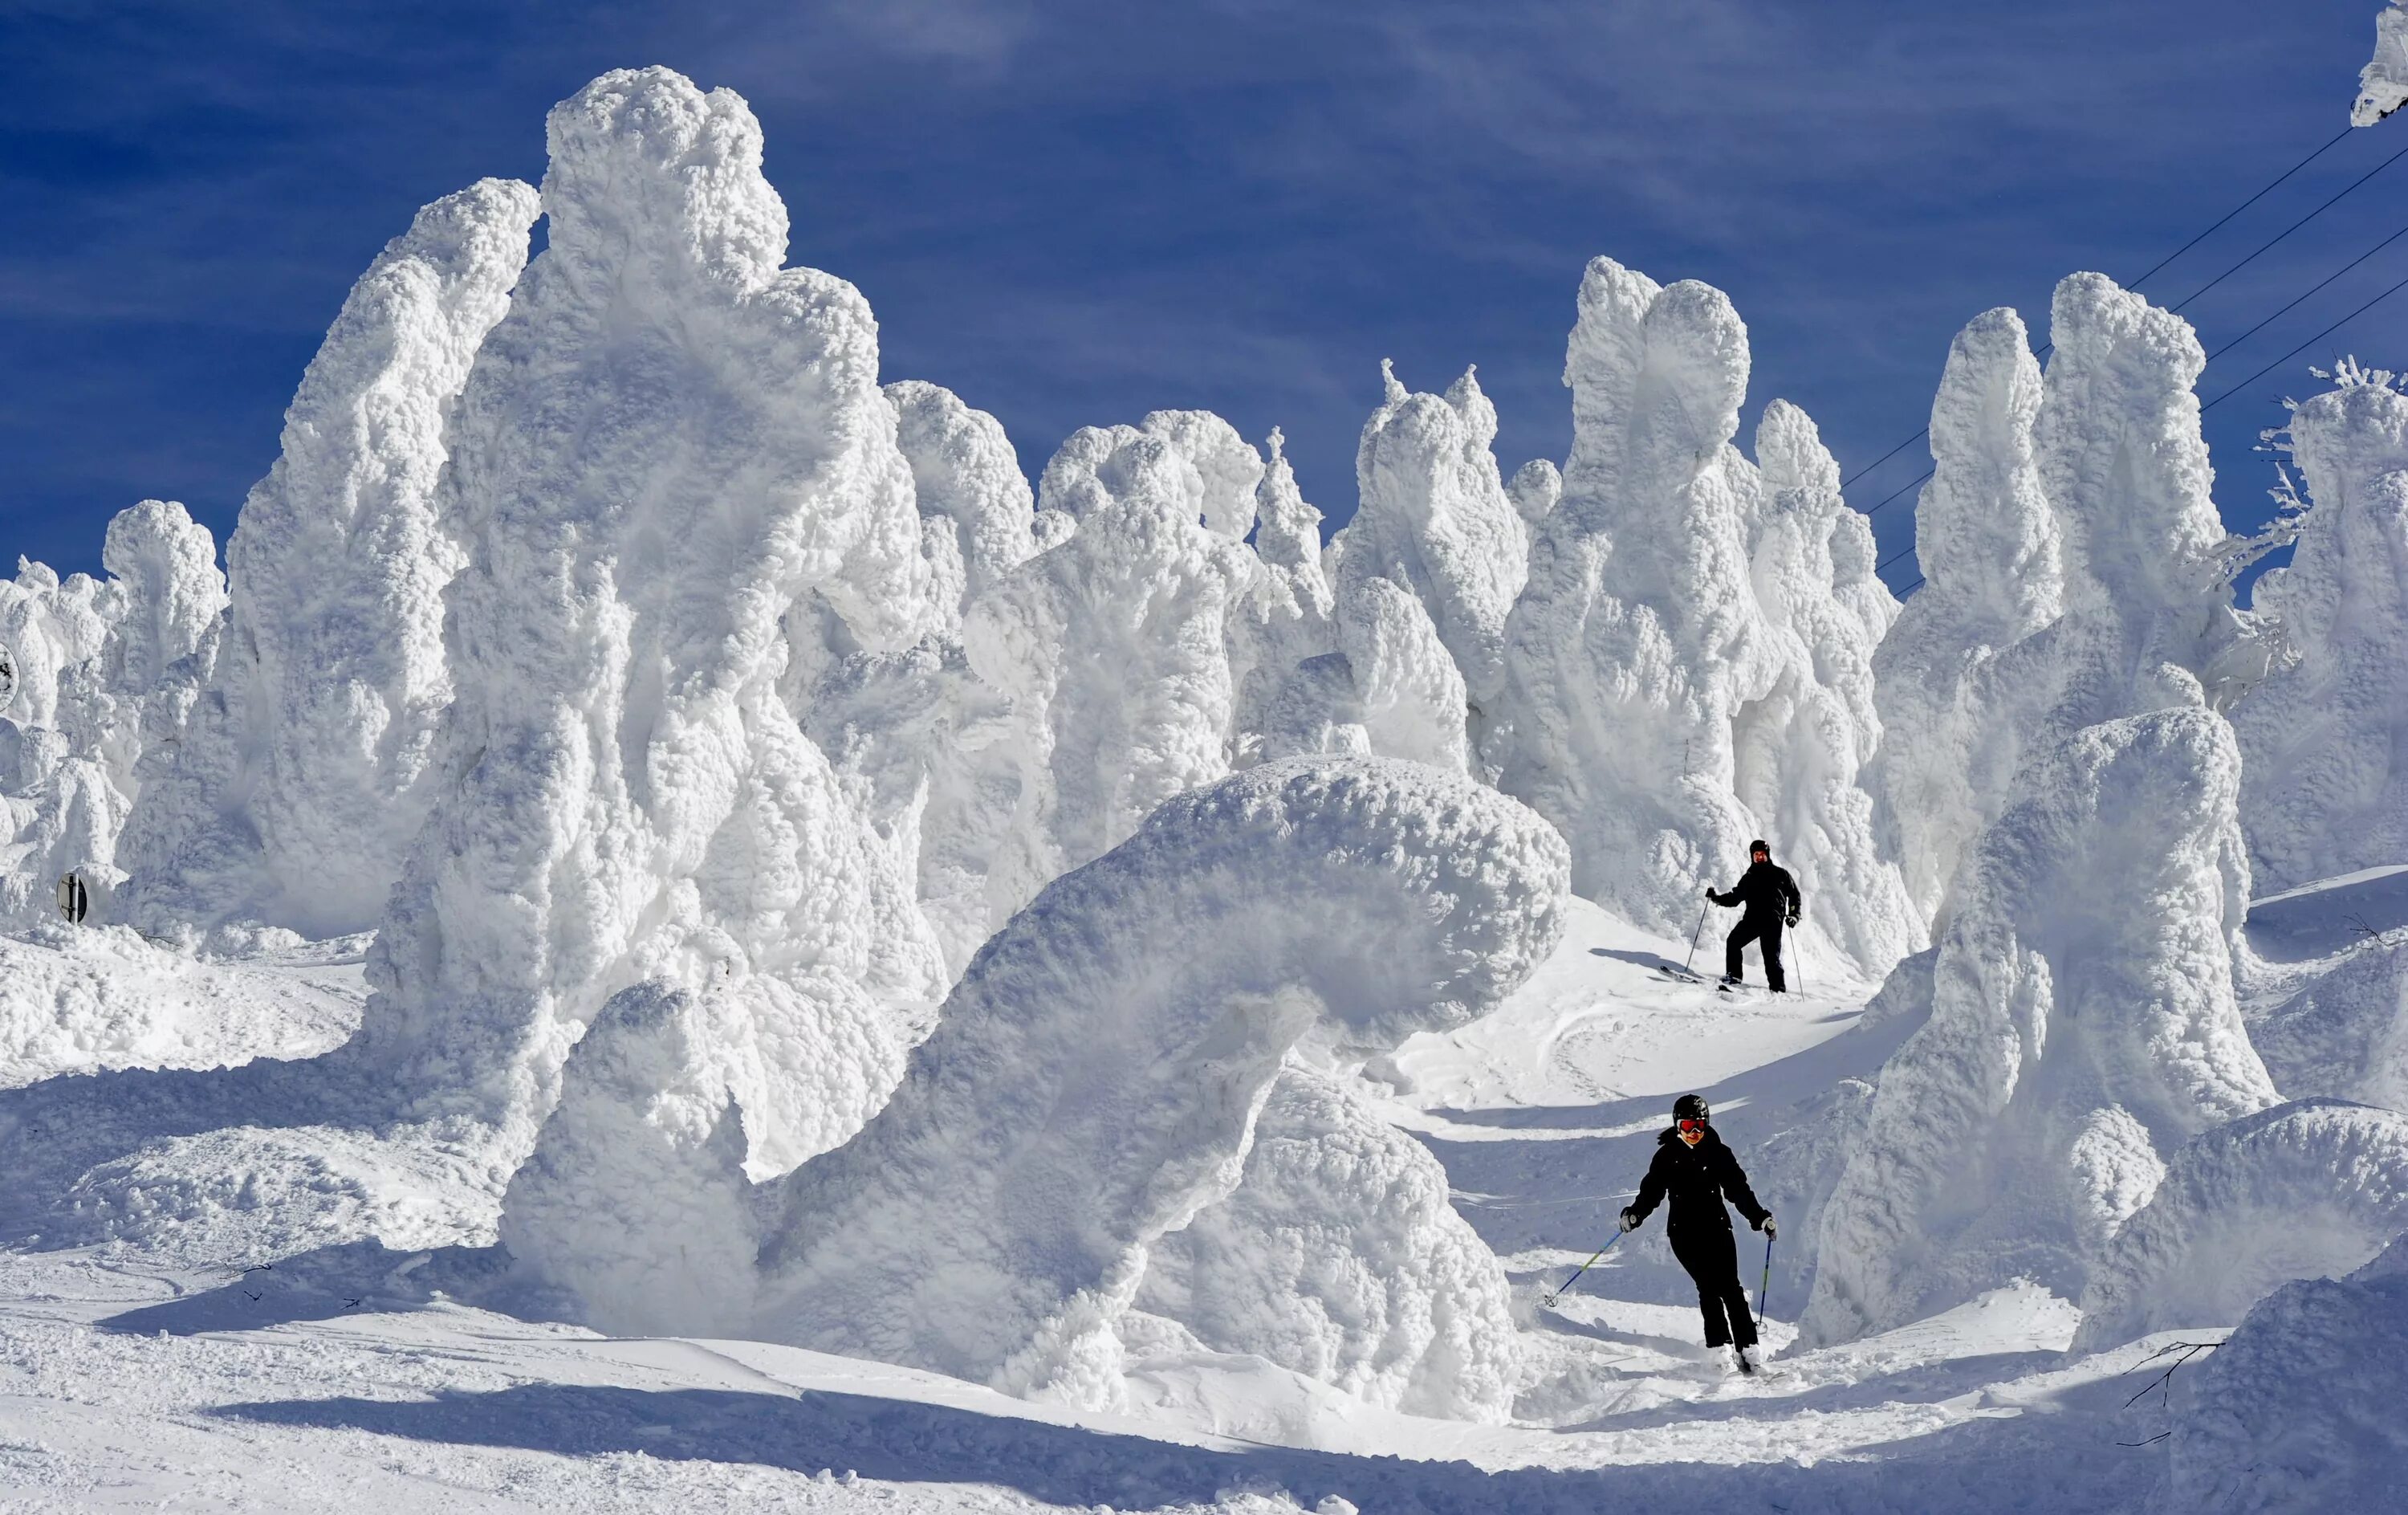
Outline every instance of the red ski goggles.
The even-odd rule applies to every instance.
[[[1682,1118],[1677,1121],[1677,1129],[1682,1135],[1701,1135],[1708,1130],[1708,1123],[1705,1119]]]

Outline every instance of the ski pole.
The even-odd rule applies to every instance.
[[[1687,959],[1684,960],[1684,973],[1694,975],[1694,956],[1698,942],[1701,934],[1702,924],[1709,907],[1703,905],[1696,927],[1693,931],[1692,941]]]
[[[1766,1305],[1769,1294],[1770,1269],[1774,1237],[1768,1234],[1763,1277],[1760,1286],[1759,1300],[1756,1313],[1758,1333],[1762,1334]]]
[[[1570,1286],[1573,1282],[1621,1239],[1623,1233],[1617,1231],[1616,1234],[1612,1238],[1577,1269],[1558,1287],[1542,1296],[1542,1303],[1551,1307]]]

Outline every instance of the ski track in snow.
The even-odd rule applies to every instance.
[[[1559,950],[1501,1010],[1469,1027],[1412,1038],[1362,1086],[1381,1111],[1418,1134],[1446,1164],[1458,1210],[1506,1261],[1526,1364],[1514,1423],[1487,1427],[1378,1410],[1253,1357],[1132,1347],[1129,1398],[1144,1418],[1030,1403],[930,1373],[758,1343],[609,1338],[545,1321],[480,1252],[404,1255],[357,1244],[241,1275],[184,1272],[129,1247],[0,1255],[0,1508],[471,1509],[1290,1509],[1586,1510],[1670,1499],[1742,1509],[2118,1510],[2146,1496],[2163,1458],[2124,1446],[2168,1428],[2155,1399],[2126,1411],[2138,1366],[2180,1333],[2066,1363],[2076,1311],[2037,1288],[2010,1288],[1899,1331],[1788,1358],[1805,1283],[1776,1250],[1767,1374],[1743,1380],[1700,1349],[1693,1301],[1653,1225],[1625,1240],[1551,1310],[1537,1300],[1610,1232],[1676,1091],[1701,1089],[1745,1162],[1774,1116],[1880,1062],[1912,1027],[1861,1023],[1868,986],[1836,983],[1799,996],[1729,995],[1659,976],[1657,960],[1684,950],[1578,901]],[[1743,1270],[1755,1283],[1762,1250],[1742,1231]]]

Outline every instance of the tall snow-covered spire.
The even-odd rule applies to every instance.
[[[1922,938],[1892,866],[1879,858],[1858,770],[1878,743],[1868,657],[1893,604],[1871,580],[1869,536],[1837,496],[1836,469],[1802,411],[1776,402],[1758,432],[1761,470],[1732,447],[1750,363],[1744,326],[1724,295],[1694,281],[1666,287],[1602,257],[1585,274],[1565,366],[1576,428],[1558,503],[1538,517],[1526,587],[1507,627],[1507,678],[1485,752],[1505,788],[1553,819],[1572,844],[1576,889],[1659,931],[1688,932],[1700,891],[1744,867],[1746,843],[1760,834],[1799,869],[1809,896],[1806,940],[1828,944],[1858,969],[1878,974]]]
[[[2344,384],[2298,406],[2286,434],[2310,498],[2292,562],[2261,577],[2254,599],[2258,613],[2274,617],[2292,659],[2237,706],[2232,715],[2244,751],[2243,814],[2263,894],[2408,857],[2408,396],[2351,368]]]
[[[174,764],[138,805],[128,834],[129,908],[153,932],[245,918],[321,936],[372,928],[432,801],[434,731],[452,691],[442,635],[443,590],[464,562],[438,489],[452,411],[482,340],[507,309],[538,209],[536,191],[518,181],[489,180],[425,207],[360,278],[307,371],[285,418],[282,455],[248,498],[228,548],[231,634]]]
[[[2032,438],[2043,385],[2021,319],[2003,307],[1977,317],[1954,339],[1929,420],[1934,475],[1916,500],[1915,550],[1925,585],[1908,599],[1873,656],[1874,687],[1885,736],[1867,775],[1881,810],[1887,842],[1916,906],[1928,919],[1936,918],[1964,850],[2002,804],[2021,746],[2011,724],[2024,717],[2010,691],[1998,688],[2000,654],[2054,621],[2064,610],[2058,521],[2041,487]]]
[[[855,810],[779,687],[806,624],[852,648],[890,648],[916,638],[930,616],[921,523],[893,409],[878,386],[876,325],[859,292],[830,274],[782,267],[786,211],[760,172],[760,127],[741,99],[659,68],[606,75],[552,111],[543,200],[552,238],[482,348],[461,397],[444,488],[468,562],[447,594],[446,642],[459,689],[441,731],[446,786],[413,852],[373,954],[363,1047],[426,1116],[462,1116],[499,1127],[493,1161],[507,1175],[555,1097],[566,1053],[610,993],[638,980],[711,988],[732,1009],[718,1054],[743,1092],[750,1162],[771,1173],[845,1138],[886,1095],[944,983],[939,950],[892,857]]]

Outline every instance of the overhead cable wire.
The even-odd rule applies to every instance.
[[[2404,147],[2381,163],[2219,274],[2170,309],[2177,313],[2229,277],[2252,262],[2403,156],[2408,156],[2408,147]]]
[[[2408,288],[2408,278],[2403,278],[2350,312],[2241,382],[2232,386],[2201,407],[2202,413],[2234,396],[2403,288]]]
[[[2225,342],[2207,355],[2210,363],[2246,340],[2266,326],[2364,262],[2372,255],[2408,234],[2408,225],[2403,225],[2382,240],[2245,331]]]
[[[2356,128],[2345,128],[2340,133],[2321,145],[2299,161],[2201,232],[2163,258],[2157,264],[2126,285],[2128,289],[2137,289],[2139,285],[2172,263],[2209,236],[2229,223],[2235,217],[2326,152],[2353,132]],[[1842,486],[1843,490],[1865,476],[1916,441],[1921,440],[1929,434],[1927,426],[1899,443],[1871,463],[1859,469],[1842,481]],[[2211,284],[2193,294],[2190,297],[2195,299],[2215,281],[2219,281],[2226,275],[2219,275],[2217,281],[2212,281]],[[2387,166],[2391,159],[2386,159],[2385,165],[2379,166],[2375,172],[2379,172],[2381,166]],[[2363,183],[2366,178],[2372,178],[2371,173],[2359,179],[2358,183]],[[2041,355],[2044,355],[2048,350],[2045,346],[2041,352]],[[2227,274],[2235,270],[2228,269]],[[1886,498],[1883,504],[1890,502]],[[2318,207],[2319,210],[2327,207]],[[2354,183],[2351,188],[2358,187]],[[2401,154],[2395,154],[2394,159]],[[1890,498],[1896,498],[1895,494]],[[1880,506],[1872,508],[1878,510]]]
[[[2128,283],[2126,288],[2134,289],[2230,221],[2240,213],[2346,137],[2357,128],[2353,125],[2344,129],[2311,152],[2229,212]]]

